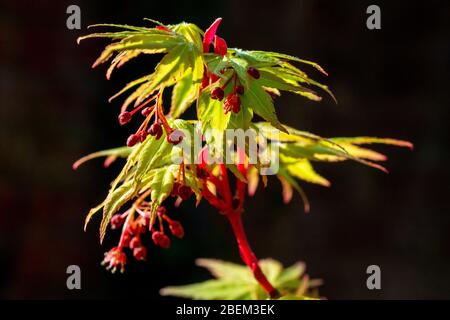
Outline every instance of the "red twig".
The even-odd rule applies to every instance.
[[[224,203],[215,195],[207,188],[206,184],[204,184],[202,192],[202,194],[209,203],[215,207],[221,212],[225,212],[226,210],[226,204]]]
[[[272,299],[275,299],[279,297],[279,293],[277,289],[274,288],[270,282],[269,282],[259,266],[258,261],[249,244],[243,226],[240,212],[231,210],[225,213],[233,229],[234,234],[236,238],[241,257],[244,262],[251,270],[255,278]]]
[[[243,203],[245,196],[245,182],[238,180],[237,183],[237,195],[239,199],[239,204],[238,208],[233,208],[233,201],[228,176],[227,169],[224,164],[220,164],[223,199],[222,201],[208,190],[205,183],[202,194],[208,202],[215,207],[226,216],[232,227],[238,246],[241,258],[246,265],[250,268],[255,278],[272,299],[279,298],[279,291],[273,287],[264,274],[259,266],[258,261],[249,244],[247,238],[242,222],[241,216]],[[245,176],[246,171],[243,163],[238,164],[238,170]]]

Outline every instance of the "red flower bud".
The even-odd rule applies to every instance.
[[[156,122],[152,124],[148,131],[149,134],[156,137],[156,139],[159,139],[161,137],[162,133],[162,128],[160,124]]]
[[[189,186],[183,185],[181,186],[180,186],[178,190],[178,194],[183,200],[187,200],[192,194],[193,193],[191,188]]]
[[[172,220],[169,226],[169,228],[174,236],[179,237],[177,238],[182,238],[184,235],[184,229],[180,222]]]
[[[176,130],[171,133],[167,135],[167,141],[172,144],[174,145],[178,145],[182,141],[184,136],[182,132],[180,130]]]
[[[120,228],[123,224],[125,219],[119,214],[117,214],[113,216],[110,221],[111,227],[112,229],[116,229]]]
[[[244,87],[241,85],[240,85],[236,87],[236,93],[240,95],[242,95],[244,92]]]
[[[215,87],[211,92],[211,98],[217,100],[221,101],[222,100],[224,96],[224,92],[222,88],[219,87]]]
[[[161,232],[157,231],[152,234],[152,239],[155,244],[155,245],[159,246],[163,248],[169,248],[171,244],[171,242],[169,238],[164,234]]]
[[[129,136],[127,140],[127,146],[130,147],[134,146],[135,144],[139,142],[139,138],[140,139],[138,135],[134,134],[133,134]]]
[[[120,125],[124,125],[130,121],[132,117],[132,114],[130,112],[124,111],[126,112],[123,112],[119,115],[118,120],[120,124]]]
[[[139,237],[133,237],[130,242],[129,245],[130,249],[135,249],[141,246],[141,241]]]
[[[238,113],[240,110],[240,104],[241,104],[239,96],[235,94],[229,94],[224,103],[225,113],[229,112],[231,109],[234,113]]]
[[[147,132],[143,130],[139,132],[139,138],[140,142],[144,142],[147,136]]]
[[[253,67],[249,67],[247,70],[247,73],[252,77],[255,79],[259,79],[260,78],[260,74],[258,70],[257,69]]]
[[[145,260],[147,256],[147,249],[145,247],[141,246],[134,248],[133,253],[134,257],[138,260]]]
[[[145,107],[147,108],[142,109],[141,114],[145,117],[146,117],[151,113],[152,109],[149,107]]]

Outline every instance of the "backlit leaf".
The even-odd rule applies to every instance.
[[[176,83],[173,90],[172,97],[172,103],[171,107],[170,114],[173,118],[177,118],[197,99],[203,73],[203,63],[202,59],[200,55],[195,55],[194,57],[193,70],[191,69],[186,72],[183,78]]]
[[[265,92],[263,88],[254,81],[249,81],[249,89],[245,91],[241,98],[242,104],[244,108],[251,108],[256,114],[260,116],[264,119],[269,122],[275,127],[284,132],[288,132],[281,124],[278,119],[276,115],[275,110],[272,99],[269,94]]]
[[[197,107],[197,117],[202,123],[202,131],[205,136],[206,141],[210,148],[211,156],[217,156],[222,154],[223,148],[224,130],[227,128],[230,117],[230,112],[226,114],[224,112],[223,103],[217,100],[211,99],[211,95],[208,91],[204,91],[199,97]]]
[[[286,166],[287,171],[293,176],[308,182],[318,184],[324,186],[330,186],[330,182],[326,179],[317,173],[313,168],[310,162],[306,159],[301,159],[293,163]]]
[[[213,259],[197,259],[197,265],[207,268],[216,279],[193,284],[173,287],[167,287],[160,290],[160,294],[193,299],[208,300],[222,300],[239,299],[243,300],[260,299],[268,299],[268,294],[261,289],[247,266]],[[301,281],[307,277],[304,274],[304,264],[297,263],[288,268],[284,269],[281,263],[272,259],[261,259],[259,264],[269,281],[277,285],[276,287],[286,299],[305,299],[307,296],[298,296],[297,291],[302,282],[307,284],[306,288],[303,292],[312,298],[316,298],[310,290],[309,292],[308,282]]]
[[[92,153],[81,158],[75,162],[72,166],[74,170],[76,169],[82,164],[90,160],[100,157],[110,157],[110,156],[126,158],[131,152],[131,148],[130,148],[126,146],[125,147],[121,147],[105,150]]]
[[[100,242],[102,242],[108,225],[111,219],[112,215],[118,211],[121,207],[123,205],[132,198],[136,191],[134,187],[133,181],[129,181],[111,192],[106,199],[104,204],[103,211],[103,216],[100,227]]]

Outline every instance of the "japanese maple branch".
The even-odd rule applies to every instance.
[[[245,198],[245,182],[238,180],[237,183],[237,191],[236,195],[239,203],[234,208],[233,200],[228,177],[227,169],[225,165],[221,163],[220,167],[221,173],[221,187],[223,199],[220,199],[209,191],[205,184],[203,192],[204,197],[215,207],[225,215],[231,224],[238,246],[241,258],[246,265],[250,268],[255,278],[262,287],[269,295],[272,299],[279,298],[279,291],[273,287],[262,271],[258,263],[258,260],[250,246],[243,226],[241,216],[244,198]],[[245,171],[243,165],[238,165],[238,169],[242,174]]]

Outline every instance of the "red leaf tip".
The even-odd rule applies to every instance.
[[[219,26],[222,20],[222,18],[218,17],[205,32],[204,36],[203,45],[203,50],[205,53],[209,51],[209,47],[213,40]]]
[[[216,35],[215,34],[214,41],[214,52],[222,56],[225,56],[227,52],[227,46],[226,41],[222,38]]]

